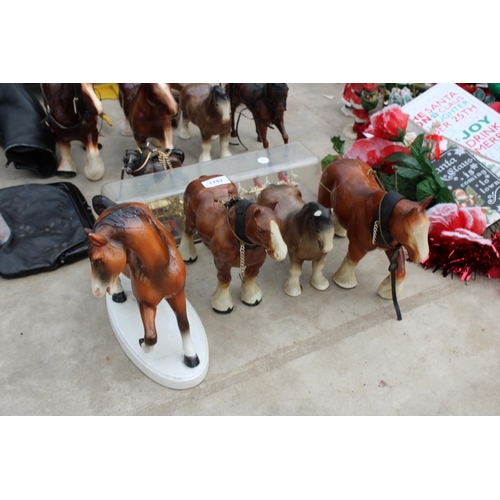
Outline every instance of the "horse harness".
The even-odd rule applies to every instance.
[[[226,202],[222,202],[226,208],[226,218],[229,228],[240,244],[240,272],[239,276],[243,284],[244,283],[245,263],[245,249],[253,250],[260,246],[248,240],[245,231],[245,216],[246,212],[250,206],[255,203],[249,200],[236,197],[233,197]],[[229,222],[229,208],[235,206],[235,213],[236,217],[234,230]]]
[[[90,115],[85,104],[81,84],[75,83],[70,84],[66,84],[67,86],[69,97],[72,101],[74,113],[78,117],[78,121],[76,125],[68,126],[64,126],[55,119],[51,113],[47,98],[43,90],[43,83],[41,87],[43,95],[47,104],[47,120],[45,120],[46,125],[50,127],[51,124],[56,126],[64,130],[73,130],[83,126],[89,128],[88,119]],[[61,90],[59,88],[58,94]]]
[[[172,152],[171,148],[164,152],[157,148],[152,148],[149,143],[147,143],[142,145],[135,150],[140,153],[141,157],[145,158],[141,165],[137,168],[131,171],[131,175],[135,175],[145,167],[151,158],[157,157],[162,165],[164,170],[170,170],[174,168],[169,158]],[[124,177],[125,165],[122,170],[121,180]]]
[[[395,246],[392,246],[396,240],[392,236],[388,228],[388,221],[396,205],[400,200],[406,197],[394,191],[389,191],[384,194],[381,200],[378,207],[373,216],[371,223],[372,243],[377,243],[388,246],[394,250],[390,258],[390,262],[389,269],[391,277],[391,285],[392,297],[398,320],[402,319],[400,309],[397,300],[396,291],[395,274],[398,267],[398,261],[401,250],[401,244],[397,242]]]

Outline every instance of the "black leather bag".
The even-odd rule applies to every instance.
[[[0,88],[0,145],[5,151],[5,155],[9,163],[13,163],[16,168],[32,170],[42,178],[47,178],[56,175],[57,170],[56,145],[53,133],[45,123],[46,113],[42,105],[28,90],[24,84],[14,83],[1,83]]]
[[[69,264],[88,257],[88,238],[83,228],[93,229],[95,221],[94,216],[84,197],[77,187],[68,182],[49,184],[30,184],[0,189],[0,213],[10,230],[10,238],[0,246],[0,276],[10,279],[55,269],[65,264]]]

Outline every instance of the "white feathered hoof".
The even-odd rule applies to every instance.
[[[88,179],[92,181],[97,181],[101,179],[104,175],[104,163],[101,158],[98,157],[87,161],[84,170],[85,174]]]
[[[146,344],[144,338],[140,338],[142,339],[139,339],[139,344],[142,349],[144,353],[149,353],[153,351],[154,347],[154,345],[151,346]]]
[[[197,259],[197,253],[196,248],[194,244],[193,237],[188,237],[184,234],[182,238],[178,247],[178,250],[183,260],[186,264],[190,264],[194,263]]]
[[[219,284],[211,299],[211,305],[213,310],[219,314],[228,314],[232,312],[234,307],[233,301],[229,292],[229,287],[223,287]]]
[[[310,283],[314,288],[320,291],[323,291],[329,288],[330,284],[328,280],[323,276],[319,277],[321,278],[311,278]]]
[[[358,283],[354,275],[350,275],[346,273],[343,273],[339,270],[333,277],[333,281],[339,286],[342,288],[349,289],[356,287]]]
[[[296,281],[292,281],[289,279],[287,279],[284,284],[283,289],[284,292],[288,295],[292,297],[296,297],[301,295],[303,291],[303,289],[301,285]]]
[[[247,280],[241,285],[241,300],[245,305],[249,306],[254,307],[260,304],[262,300],[262,293],[259,287],[255,283],[255,281]]]
[[[377,294],[381,297],[388,300],[392,300],[392,293],[391,278],[389,274],[382,282],[377,290]],[[403,282],[396,282],[396,295],[399,295],[403,288]]]

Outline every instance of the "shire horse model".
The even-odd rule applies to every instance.
[[[102,104],[94,90],[93,83],[42,83],[41,88],[47,115],[47,123],[54,133],[57,144],[61,152],[61,159],[57,172],[59,176],[68,178],[73,177],[77,174],[77,166],[70,153],[70,142],[75,141],[83,142],[86,150],[87,158],[84,170],[86,176],[89,180],[96,181],[100,180],[104,174],[104,164],[99,155],[97,117],[101,116],[110,126],[112,121],[104,114]]]
[[[167,229],[157,221],[148,207],[140,203],[134,202],[115,204],[102,197],[98,201],[100,213],[93,230],[86,229],[89,240],[89,254],[92,276],[92,288],[95,296],[101,297],[107,292],[113,295],[113,300],[123,302],[124,296],[120,301],[115,299],[115,294],[122,295],[123,291],[119,278],[121,272],[131,280],[133,294],[138,303],[144,328],[144,337],[138,341],[146,353],[157,343],[157,334],[155,322],[156,308],[162,299],[166,300],[175,314],[182,339],[185,365],[194,369],[200,362],[191,339],[184,288],[186,275],[185,265],[176,247],[175,240]]]
[[[172,116],[178,114],[178,105],[171,91],[170,84],[164,83],[119,83],[119,100],[137,145],[145,144],[150,138],[156,146],[161,147],[164,151],[173,148]],[[126,132],[122,125],[122,134],[131,135]]]
[[[289,276],[283,287],[285,294],[292,296],[299,296],[302,292],[300,281],[303,262],[307,260],[312,262],[312,274],[310,282],[313,287],[319,290],[325,290],[329,287],[329,283],[322,273],[326,255],[333,249],[334,225],[330,212],[317,202],[305,202],[299,189],[289,185],[275,185],[271,184],[259,193],[256,203],[272,208],[281,220],[281,233],[288,248],[290,261]]]
[[[251,112],[255,122],[258,142],[262,142],[264,148],[268,148],[269,144],[267,140],[267,129],[275,125],[280,132],[285,144],[288,144],[289,137],[285,129],[284,120],[284,113],[286,110],[286,103],[289,89],[287,83],[266,83],[262,84],[254,83],[229,83],[229,92],[231,104],[231,137],[237,137],[238,135],[234,122],[234,118],[236,109],[240,104],[244,104]]]
[[[189,121],[200,129],[202,140],[202,152],[199,158],[199,162],[203,162],[211,160],[211,141],[213,136],[220,135],[220,158],[232,156],[229,150],[230,116],[230,104],[229,99],[224,88],[220,86],[200,83],[201,84],[189,84],[183,87],[180,93],[179,102],[182,113],[181,124],[178,136],[182,139],[188,139],[192,137],[189,131]]]
[[[333,162],[324,170],[319,184],[318,202],[327,207],[332,208],[339,223],[347,232],[349,242],[347,254],[333,278],[334,282],[341,287],[349,289],[356,286],[355,267],[367,253],[377,248],[384,250],[389,258],[391,274],[382,281],[377,292],[384,299],[393,299],[399,319],[401,320],[395,297],[402,289],[403,282],[406,275],[404,254],[401,250],[401,245],[405,248],[411,262],[421,262],[429,253],[428,230],[430,223],[425,210],[432,199],[431,195],[418,203],[408,200],[393,191],[386,192],[379,184],[371,167],[362,161],[350,159],[341,159]]]
[[[128,174],[134,176],[138,176],[171,169],[181,167],[184,161],[185,155],[183,151],[178,148],[168,149],[164,151],[154,147],[149,143],[141,144],[136,150],[127,150],[123,159],[124,166],[123,170]]]
[[[262,293],[255,281],[267,254],[273,259],[279,261],[286,257],[287,248],[279,229],[280,221],[272,210],[238,197],[237,187],[226,176],[203,176],[188,185],[184,195],[184,209],[185,217],[184,232],[178,249],[185,262],[193,262],[198,258],[193,239],[196,231],[205,245],[211,250],[217,270],[218,285],[211,299],[212,308],[219,313],[230,313],[234,306],[229,290],[232,267],[240,267],[241,291],[241,299],[246,305],[255,306],[262,301]]]

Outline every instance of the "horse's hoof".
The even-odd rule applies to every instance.
[[[199,365],[200,363],[200,361],[198,355],[194,355],[196,356],[184,356],[184,363],[187,367],[192,368],[193,368]]]
[[[225,311],[221,311],[214,308],[212,308],[216,313],[221,314],[228,314],[232,312],[234,308],[235,307],[231,307],[229,308]]]
[[[75,177],[77,175],[76,172],[70,171],[57,171],[56,174],[59,177],[68,179],[71,178]]]
[[[116,303],[122,303],[126,301],[127,299],[126,295],[124,291],[120,292],[112,294],[112,300]]]
[[[184,260],[184,263],[187,264],[192,264],[197,261],[197,257],[198,259],[197,255],[195,258],[191,258],[187,260]]]
[[[329,288],[330,284],[328,281],[328,280],[325,279],[324,281],[313,282],[313,280],[312,279],[310,283],[316,290],[323,291]]]
[[[250,307],[254,307],[259,305],[261,303],[262,299],[261,299],[259,300],[258,300],[251,304],[252,303],[248,303],[244,301],[242,301],[244,304]]]
[[[144,338],[140,338],[139,340],[139,344],[142,349],[144,353],[148,353],[152,351],[154,347],[154,345],[150,346],[145,343],[145,339]]]

